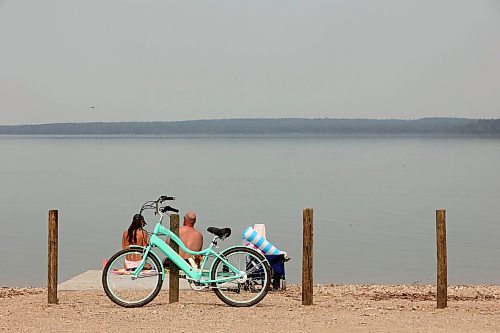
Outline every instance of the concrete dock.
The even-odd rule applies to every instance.
[[[71,279],[61,283],[58,286],[58,290],[65,291],[72,291],[95,290],[103,290],[101,279],[102,279],[102,270],[89,270]],[[190,289],[188,282],[184,279],[179,279],[179,289]],[[162,290],[168,290],[169,284],[169,274],[166,272],[164,282],[163,280]]]

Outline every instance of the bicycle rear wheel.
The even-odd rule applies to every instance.
[[[110,258],[103,271],[102,278],[102,282],[105,293],[114,303],[124,307],[140,307],[145,305],[152,301],[158,294],[162,286],[162,267],[159,261],[152,253],[148,253],[145,265],[138,278],[134,278],[132,274],[135,270],[133,261],[142,260],[142,249],[126,249],[118,252]]]
[[[223,257],[233,266],[243,273],[243,277],[226,282],[214,283],[214,291],[218,298],[230,306],[241,307],[245,307],[252,306],[260,302],[266,295],[269,289],[271,280],[270,268],[269,264],[263,255],[253,249],[246,247],[235,247],[222,252]],[[226,264],[219,259],[216,259],[212,267],[211,274],[211,279],[231,278],[237,275],[230,270]]]

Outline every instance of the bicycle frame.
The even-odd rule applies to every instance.
[[[147,256],[153,247],[157,247],[181,270],[190,278],[201,284],[208,284],[232,281],[243,277],[242,273],[217,252],[213,250],[214,242],[212,241],[209,247],[200,251],[192,251],[187,248],[179,237],[170,230],[162,226],[161,222],[163,217],[161,216],[160,220],[156,225],[153,233],[149,240],[149,244],[144,248],[143,259],[132,275],[133,278],[139,278],[139,275],[144,267]],[[203,275],[203,269],[209,257],[212,256],[219,259],[236,275],[214,279],[202,279]],[[170,238],[170,240],[175,242],[185,252],[191,255],[203,255],[204,257],[199,270],[192,267],[177,253],[167,243],[160,239],[159,235],[164,235]],[[164,279],[164,270],[162,267],[162,276]]]

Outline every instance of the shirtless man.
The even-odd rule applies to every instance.
[[[193,251],[201,251],[203,244],[203,237],[201,233],[193,227],[196,222],[196,215],[193,211],[188,211],[184,217],[183,225],[179,229],[179,237],[184,244],[187,248]],[[179,255],[190,265],[195,268],[200,265],[200,256],[196,256],[190,255],[185,252],[179,247]],[[170,266],[170,259],[166,257],[163,263],[164,267],[167,268]],[[170,245],[170,238],[166,238],[166,243]]]
[[[186,246],[189,249],[193,251],[200,251],[203,246],[203,235],[199,231],[194,228],[196,221],[196,213],[190,211],[185,214],[184,219],[183,225],[179,229],[179,237]],[[186,253],[179,248],[179,255],[184,259],[192,258],[193,256]]]

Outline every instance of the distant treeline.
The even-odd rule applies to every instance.
[[[451,134],[492,135],[496,136],[500,135],[500,119],[490,120],[483,120],[459,118],[426,118],[415,120],[381,120],[359,119],[315,119],[286,118],[282,119],[236,119],[200,120],[165,122],[103,122],[81,123],[64,123],[29,125],[6,125],[0,126],[0,135],[184,135],[251,134]]]

